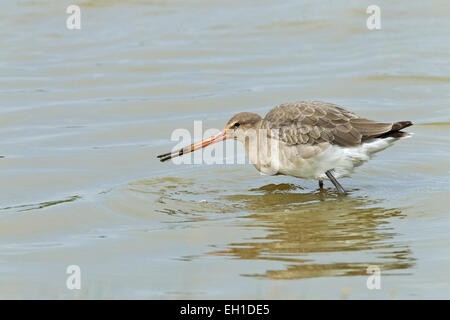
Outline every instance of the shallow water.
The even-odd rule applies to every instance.
[[[447,1],[378,2],[382,12],[382,30],[370,31],[365,27],[367,1],[331,2],[286,1],[278,4],[258,1],[76,1],[55,5],[53,1],[9,1],[0,12],[0,236],[0,298],[350,298],[448,298],[450,294],[450,205],[449,118],[450,78],[450,7]],[[203,129],[221,128],[234,113],[245,110],[263,114],[281,102],[313,99],[342,104],[358,114],[383,121],[411,120],[416,124],[407,130],[415,134],[383,152],[357,170],[352,178],[340,181],[351,194],[341,198],[328,183],[321,192],[315,182],[286,177],[263,177],[250,165],[177,165],[159,162],[155,157],[179,143],[170,139],[173,129],[183,128],[193,131],[195,120],[203,120]],[[66,30],[66,6],[76,2],[82,9],[82,30]],[[82,274],[82,290],[66,289],[66,267],[79,264]],[[371,264],[381,268],[381,290],[367,290],[367,269]]]

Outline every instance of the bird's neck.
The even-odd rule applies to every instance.
[[[261,140],[261,134],[266,134],[261,131],[261,124],[262,120],[258,123],[252,128],[247,130],[244,134],[237,139],[242,142],[244,146],[245,150],[250,162],[251,163],[256,166],[259,171],[260,161],[259,157]]]

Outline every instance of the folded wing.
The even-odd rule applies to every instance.
[[[277,106],[268,113],[263,120],[261,127],[263,129],[267,129],[270,137],[278,139],[289,145],[304,144],[315,145],[324,142],[335,144],[346,147],[356,146],[367,140],[379,137],[387,137],[391,132],[395,137],[395,133],[404,128],[413,124],[409,121],[405,121],[392,123],[382,123],[362,118],[351,112],[337,105],[329,103],[317,101],[303,101],[295,103],[288,103]]]

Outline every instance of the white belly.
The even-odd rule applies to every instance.
[[[280,174],[293,176],[305,179],[324,180],[328,179],[325,172],[329,170],[334,170],[334,175],[336,178],[348,176],[353,172],[354,168],[359,166],[370,159],[375,153],[383,150],[393,144],[396,139],[392,138],[381,139],[377,138],[355,147],[342,147],[325,143],[314,146],[301,145],[293,146],[280,145],[278,152],[265,152],[262,147],[258,151],[259,158],[254,150],[248,154],[250,161],[262,174],[273,175]]]

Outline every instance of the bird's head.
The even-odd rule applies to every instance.
[[[258,114],[247,112],[242,112],[233,116],[227,123],[223,131],[227,139],[233,139],[242,140],[247,134],[248,130],[257,130],[262,119]]]

